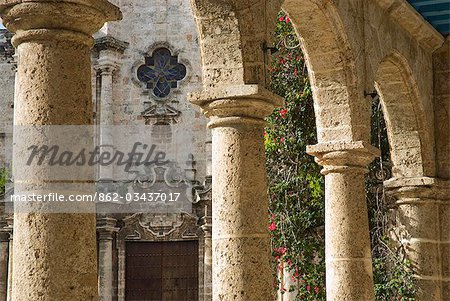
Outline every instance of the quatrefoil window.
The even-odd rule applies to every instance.
[[[151,56],[145,56],[145,64],[140,66],[137,70],[137,76],[140,81],[146,84],[147,89],[151,89],[155,97],[162,98],[167,97],[172,89],[177,88],[178,82],[186,77],[186,66],[178,62],[178,56],[172,56],[170,51],[165,48],[159,48],[154,51]]]

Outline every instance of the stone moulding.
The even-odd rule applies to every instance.
[[[107,21],[116,21],[122,19],[122,14],[119,8],[105,0],[66,0],[54,1],[32,0],[0,0],[0,12],[5,26],[10,31],[16,33],[11,43],[16,47],[21,43],[30,40],[44,40],[49,39],[53,40],[57,38],[64,40],[68,38],[78,40],[92,39],[91,35],[95,32]]]
[[[306,152],[311,155],[315,156],[315,161],[324,168],[321,173],[325,175],[331,172],[342,172],[346,171],[359,170],[364,173],[367,172],[367,165],[376,157],[380,155],[379,149],[364,141],[331,141],[308,146]]]
[[[426,20],[405,0],[376,0],[379,6],[385,10],[393,19],[397,21],[402,28],[406,31],[423,46],[427,49],[432,52],[441,47],[444,42],[444,37],[430,24]]]
[[[56,2],[62,2],[70,4],[70,3],[82,5],[96,9],[96,10],[103,11],[106,18],[111,19],[119,20],[122,18],[122,14],[118,7],[113,5],[106,0],[65,0],[61,1]],[[42,0],[0,0],[0,11],[19,4],[24,3],[47,3],[50,1]]]
[[[211,128],[227,124],[235,124],[243,122],[257,124],[265,124],[264,117],[268,116],[275,108],[283,106],[283,98],[258,85],[254,85],[246,85],[226,86],[223,88],[208,88],[198,92],[194,92],[188,95],[188,100],[192,103],[201,107],[202,111],[212,121],[207,125]]]
[[[95,51],[99,52],[103,50],[113,50],[121,54],[123,54],[129,45],[129,43],[124,41],[121,41],[111,36],[104,36],[99,38],[98,37],[95,41],[94,48]]]
[[[450,200],[450,180],[428,177],[410,177],[408,178],[393,178],[388,180],[383,183],[390,196],[409,198],[408,202],[416,203],[421,202],[427,202],[431,199],[448,203]],[[405,203],[405,201],[401,201],[401,203]],[[397,204],[401,204],[398,201]]]

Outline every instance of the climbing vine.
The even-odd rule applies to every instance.
[[[6,185],[8,181],[8,169],[6,168],[0,168],[0,197],[4,195],[6,190]]]
[[[325,221],[324,200],[324,179],[320,172],[320,166],[314,162],[314,158],[306,154],[306,146],[316,144],[317,138],[312,94],[304,58],[289,17],[282,12],[278,16],[275,32],[275,46],[277,50],[267,71],[272,91],[285,98],[285,106],[277,110],[269,117],[265,135],[265,143],[269,181],[270,208],[268,228],[272,235],[272,250],[275,274],[279,275],[282,269],[288,274],[289,284],[279,278],[275,288],[284,293],[295,292],[297,300],[325,300],[325,290],[324,225]],[[399,249],[390,249],[388,237],[389,223],[386,217],[390,206],[383,196],[380,181],[369,179],[366,184],[368,198],[374,266],[374,279],[377,300],[413,300],[413,286],[407,261],[401,255]],[[383,158],[375,161],[370,167],[370,174],[380,174],[379,169],[385,167],[382,162],[389,162],[389,150],[384,122],[381,110],[374,110],[373,119],[373,143],[383,151]],[[374,101],[374,108],[379,109],[378,103]]]

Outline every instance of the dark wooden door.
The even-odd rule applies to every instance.
[[[198,241],[180,241],[178,242],[126,242],[126,301],[198,301]]]

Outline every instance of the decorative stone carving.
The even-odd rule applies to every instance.
[[[163,122],[164,123],[177,123],[176,118],[182,113],[171,106],[165,103],[159,103],[153,104],[150,102],[145,102],[144,105],[149,107],[140,114],[144,119],[146,125]]]
[[[97,38],[95,41],[94,47],[93,49],[98,52],[100,52],[104,50],[112,50],[119,53],[123,54],[129,44],[128,42],[121,41],[111,36],[102,36],[104,37]]]
[[[178,87],[178,82],[185,78],[187,72],[186,67],[184,64],[178,62],[178,56],[173,56],[168,48],[159,48],[154,50],[152,54],[145,57],[145,63],[137,69],[137,76],[140,82],[144,83],[146,89],[152,90],[154,96],[158,100],[166,98],[170,94],[171,90]]]
[[[0,61],[4,61],[11,62],[14,60],[13,58],[15,51],[14,47],[12,46],[11,41],[13,34],[8,31],[9,30],[4,29],[0,29]]]
[[[119,233],[120,238],[127,240],[134,240],[157,241],[163,240],[167,241],[177,239],[196,239],[198,236],[198,228],[196,225],[197,220],[195,216],[186,213],[184,214],[149,214],[137,213],[123,219],[124,226],[122,228]]]

